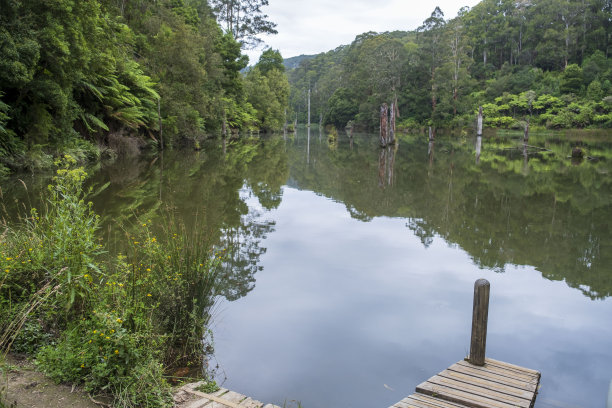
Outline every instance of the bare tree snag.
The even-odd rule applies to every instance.
[[[388,126],[388,106],[384,102],[380,109],[380,142],[381,146],[385,147],[388,142],[387,136]]]
[[[390,114],[390,118],[389,133],[388,144],[394,144],[395,142],[396,119],[395,114],[396,110],[395,107],[395,103],[391,103]]]

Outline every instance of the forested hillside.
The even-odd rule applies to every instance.
[[[261,70],[258,64],[246,77],[239,72],[248,65],[248,59],[240,50],[257,42],[255,35],[262,32],[275,33],[274,26],[260,10],[268,1],[190,0],[0,0],[0,175],[12,168],[45,167],[59,152],[69,152],[76,158],[99,155],[101,148],[110,154],[138,149],[147,143],[159,147],[189,140],[196,141],[203,136],[223,129],[268,131],[282,128],[289,90],[280,53],[269,49],[263,57],[266,67]]]
[[[396,97],[403,126],[465,126],[471,124],[479,105],[483,105],[486,125],[498,127],[520,127],[529,119],[532,124],[553,128],[612,127],[612,66],[609,57],[612,28],[612,2],[604,0],[484,0],[472,8],[462,8],[455,18],[447,20],[438,6],[415,32],[363,33],[351,43],[305,61],[289,73],[292,89],[290,105],[301,122],[306,120],[306,95],[311,88],[312,121],[344,127],[350,120],[369,130],[377,127],[379,106],[384,102],[391,103]]]

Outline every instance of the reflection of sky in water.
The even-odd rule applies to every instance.
[[[564,283],[545,280],[531,267],[506,266],[506,273],[500,274],[478,268],[463,250],[452,247],[438,237],[427,250],[406,226],[406,219],[376,218],[367,224],[349,217],[345,206],[309,192],[285,187],[280,207],[267,215],[276,221],[276,229],[262,244],[268,250],[260,259],[264,270],[258,273],[255,289],[239,301],[223,303],[215,319],[215,339],[218,361],[228,378],[224,386],[265,401],[283,405],[284,401],[299,400],[305,408],[330,407],[387,407],[413,392],[416,385],[467,355],[469,348],[473,284],[476,279],[483,277],[491,281],[491,300],[487,356],[542,371],[542,386],[536,407],[603,406],[612,374],[612,299],[593,301]],[[259,210],[255,198],[247,201]]]

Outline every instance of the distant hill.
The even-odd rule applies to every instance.
[[[316,57],[316,55],[301,55],[293,57],[285,59],[284,59],[283,63],[286,69],[289,70],[293,69],[298,67],[302,61],[308,60],[312,59]]]

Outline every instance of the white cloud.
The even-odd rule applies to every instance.
[[[479,0],[441,0],[436,3],[393,0],[382,3],[369,0],[312,0],[308,1],[298,0],[270,0],[270,5],[263,10],[276,25],[279,34],[272,36],[263,36],[266,45],[280,50],[282,55],[286,58],[303,54],[315,54],[333,49],[340,45],[351,43],[356,36],[367,31],[380,32],[398,30],[414,30],[428,17],[437,5],[441,8],[447,18],[455,17],[459,9],[465,5],[473,7]],[[256,63],[262,50],[255,50],[247,52],[252,64]]]

